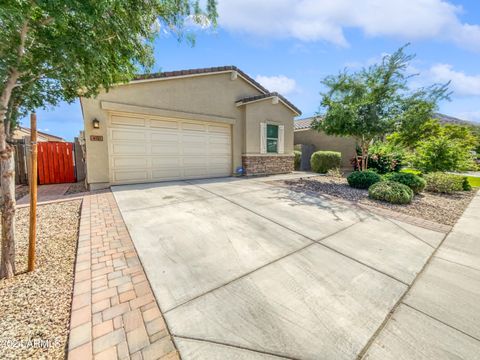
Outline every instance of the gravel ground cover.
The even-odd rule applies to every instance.
[[[403,205],[397,205],[371,199],[368,198],[368,191],[364,190],[351,188],[348,184],[346,178],[340,178],[324,176],[301,178],[303,179],[283,181],[290,189],[297,191],[310,191],[322,193],[349,201],[360,203],[366,205],[392,210],[397,212],[447,225],[454,225],[472,199],[477,189],[469,192],[461,192],[451,195],[436,194],[426,192],[416,195],[411,204]]]
[[[21,208],[16,210],[16,266],[18,275],[8,280],[0,280],[0,359],[65,359],[65,349],[67,344],[73,284],[74,266],[78,234],[81,200],[41,205],[37,210],[37,266],[34,272],[26,274],[27,262],[29,215],[29,208]],[[39,340],[46,341],[40,344]],[[37,342],[32,344],[27,341]]]
[[[86,192],[87,190],[85,186],[85,182],[84,181],[80,181],[72,184],[65,193],[64,195],[74,194]]]

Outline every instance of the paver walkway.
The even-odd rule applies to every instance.
[[[83,200],[76,266],[68,355],[70,360],[107,359],[157,359],[170,360],[179,358],[171,340],[167,329],[116,203],[111,193],[108,191],[86,195]]]
[[[37,191],[37,200],[38,204],[47,202],[63,200],[75,198],[84,195],[82,194],[73,194],[65,195],[66,192],[72,184],[70,183],[65,183],[62,184],[39,185]],[[16,201],[17,206],[21,207],[24,206],[28,206],[30,201],[30,195],[28,194]]]

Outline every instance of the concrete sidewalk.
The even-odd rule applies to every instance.
[[[364,359],[480,359],[480,191],[474,198],[456,225],[435,253],[432,258],[406,295],[386,325],[372,343]]]

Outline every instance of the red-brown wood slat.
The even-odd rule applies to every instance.
[[[39,184],[44,184],[45,178],[44,180],[44,175],[42,170],[44,166],[43,163],[43,152],[44,150],[40,143],[37,146],[37,151],[38,160],[37,158],[38,164],[38,180]]]
[[[68,171],[69,177],[69,182],[76,182],[75,166],[74,161],[74,155],[75,157],[74,150],[74,144],[72,143],[68,143],[67,148],[68,146],[68,157],[69,173]]]
[[[60,183],[64,183],[66,182],[67,176],[64,161],[64,155],[66,151],[66,145],[63,143],[58,143],[57,145],[58,149],[58,153],[59,173],[59,181]]]
[[[74,164],[73,143],[55,142],[40,142],[38,145],[38,164],[39,184],[48,184],[74,182],[76,182]]]

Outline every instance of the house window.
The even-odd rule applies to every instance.
[[[277,153],[278,151],[278,133],[279,133],[277,125],[273,125],[267,124],[267,153]]]

